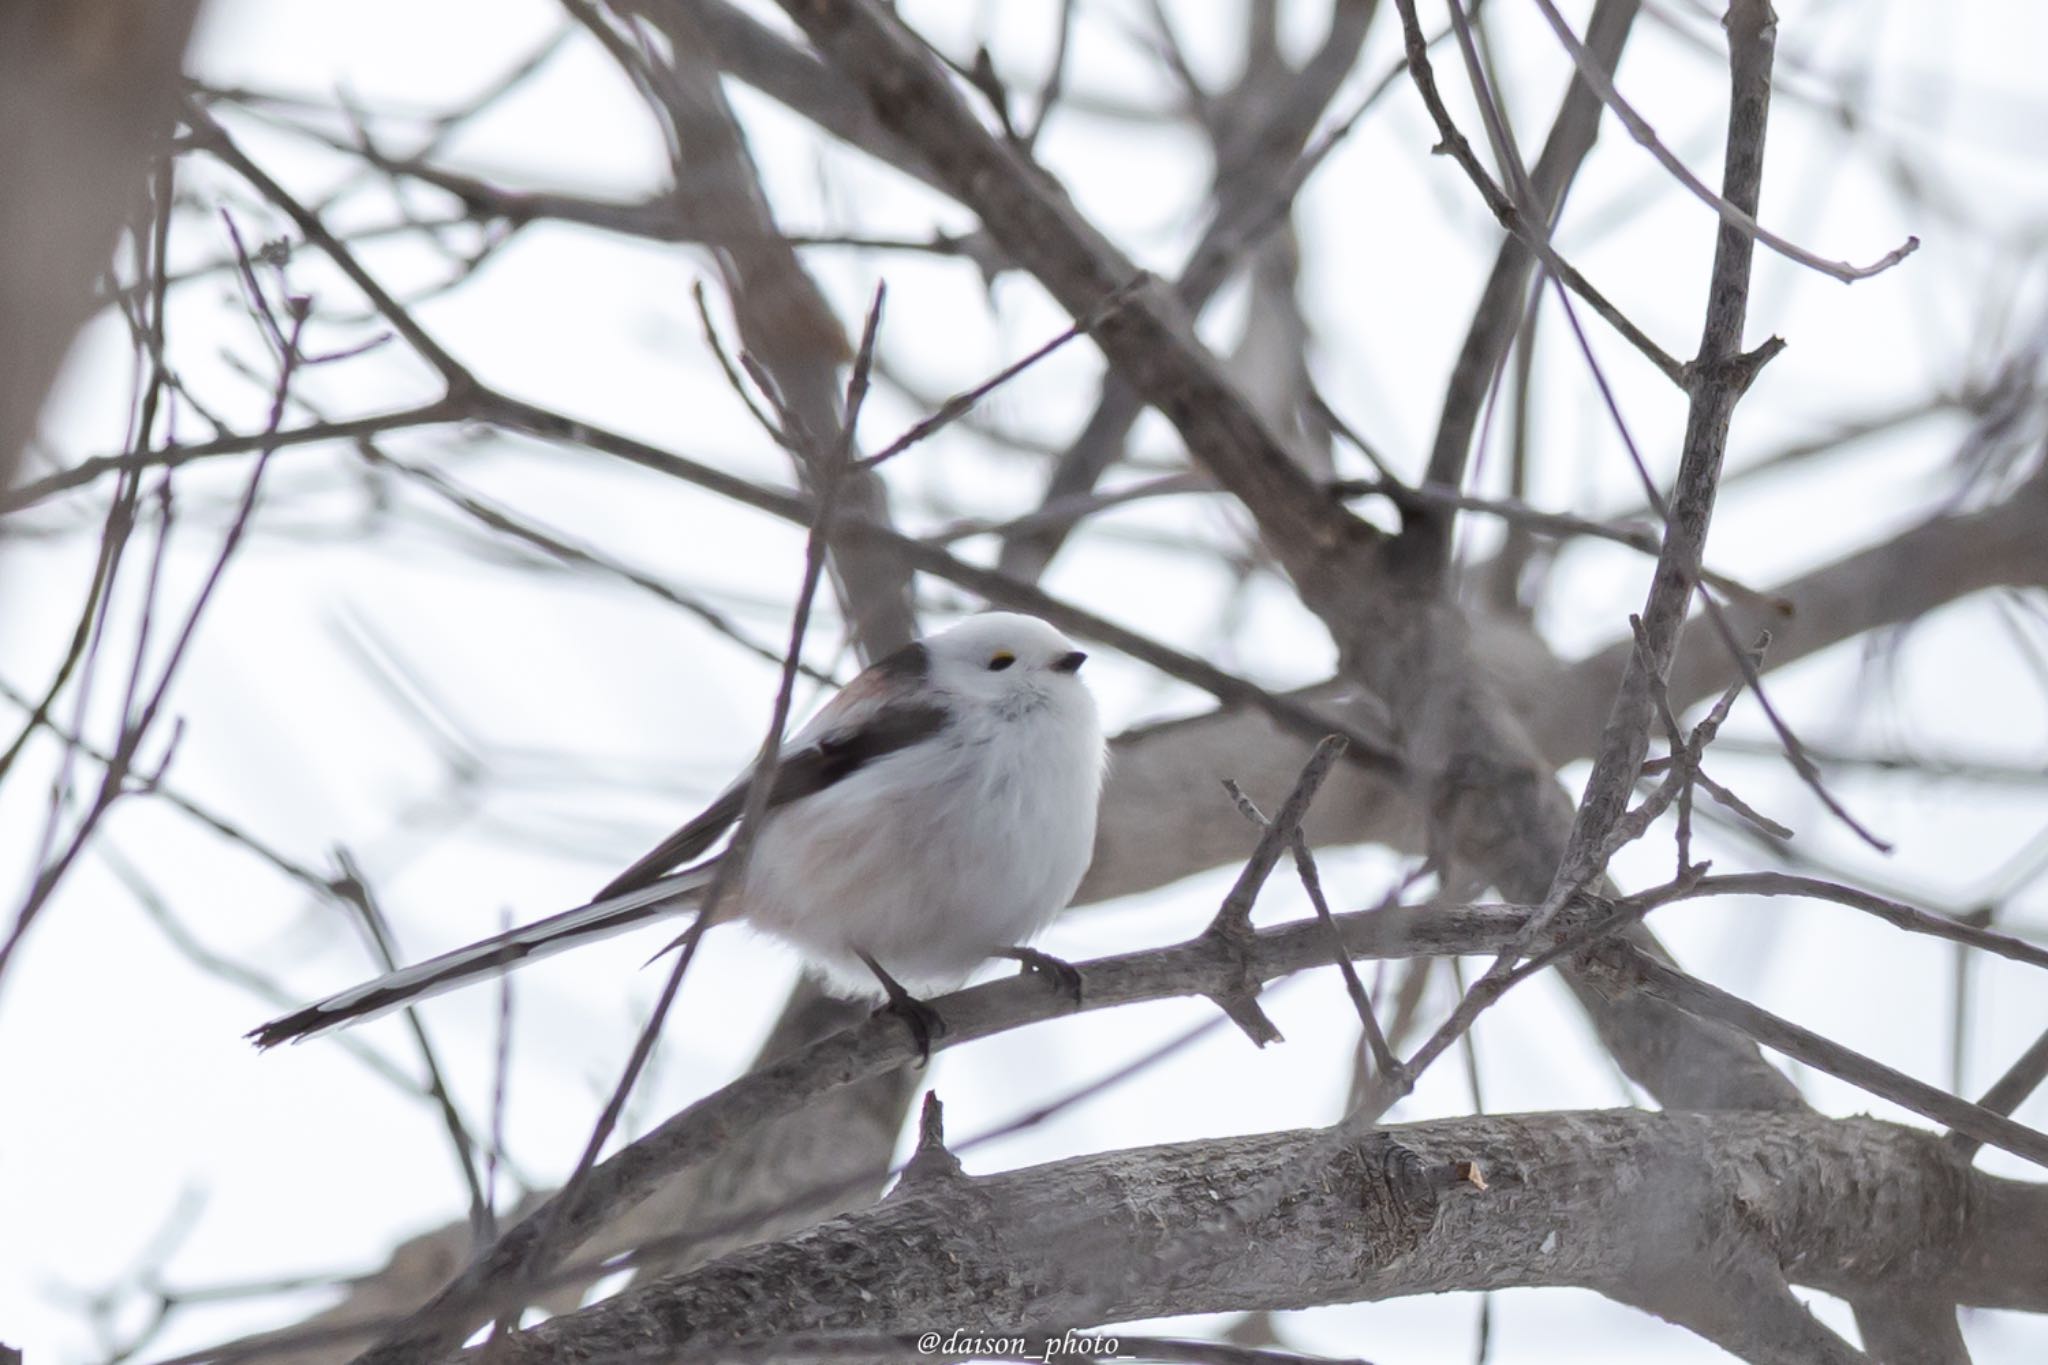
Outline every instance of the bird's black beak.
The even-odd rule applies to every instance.
[[[1078,670],[1087,657],[1084,651],[1074,650],[1062,655],[1054,661],[1052,666],[1055,671],[1068,674],[1074,674]]]

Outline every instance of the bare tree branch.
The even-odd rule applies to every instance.
[[[1613,1111],[1434,1120],[1339,1142],[1326,1132],[1277,1133],[1109,1153],[985,1177],[934,1183],[781,1244],[753,1249],[535,1328],[508,1341],[513,1360],[611,1360],[651,1351],[687,1353],[790,1333],[964,1327],[998,1332],[1018,1322],[1077,1322],[1374,1300],[1416,1293],[1564,1284],[1592,1288],[1686,1323],[1755,1362],[1853,1362],[1863,1358],[1780,1296],[1740,1322],[1712,1298],[1790,1270],[1803,1283],[1846,1294],[1922,1277],[1971,1302],[2043,1301],[2038,1247],[1987,1278],[1976,1273],[2020,1245],[2012,1240],[2025,1219],[2040,1233],[2048,1208],[2043,1189],[1971,1174],[1927,1136],[1869,1120],[1829,1121],[1801,1115],[1655,1115]],[[1231,1192],[1263,1181],[1284,1171],[1287,1197],[1238,1236],[1202,1238],[1231,1221]],[[1483,1170],[1486,1190],[1470,1189],[1461,1167]],[[1671,1275],[1696,1290],[1689,1300],[1670,1292]],[[1928,1220],[1932,1209],[1973,1211]]]
[[[1825,260],[1762,228],[1756,221],[1754,202],[1747,204],[1725,187],[1722,195],[1715,195],[1659,140],[1646,121],[1619,95],[1608,68],[1603,68],[1574,35],[1550,0],[1535,0],[1538,6],[1585,78],[1638,142],[1645,146],[1680,183],[1720,215],[1726,224],[1790,259],[1847,283],[1868,278],[1892,267],[1919,248],[1918,237],[1911,237],[1872,265],[1860,267]],[[1770,13],[1763,27],[1774,30],[1777,16]]]
[[[547,1206],[512,1228],[385,1343],[364,1354],[365,1365],[436,1359],[503,1307],[501,1295],[525,1293],[510,1285],[542,1269],[529,1261],[544,1224],[552,1224],[555,1247],[574,1246],[663,1181],[715,1155],[741,1134],[774,1122],[833,1089],[898,1070],[917,1058],[918,1048],[895,1019],[883,1014],[831,1035],[733,1081],[591,1168],[573,1207]],[[1168,996],[1200,995],[1215,999],[1241,988],[1248,972],[1255,981],[1329,962],[1327,928],[1314,919],[1255,932],[1247,943],[1231,945],[1208,933],[1173,948],[1081,963],[1081,1002],[1022,976],[974,987],[933,1002],[947,1022],[947,1032],[930,1043],[935,1053],[1038,1019]],[[1526,917],[1512,908],[1433,909],[1423,912],[1393,907],[1337,917],[1335,923],[1353,954],[1466,952],[1504,942]]]
[[[1199,343],[1172,293],[1155,285],[1133,290],[1130,303],[1097,328],[1096,342],[1126,381],[1175,424],[1191,451],[1250,511],[1305,604],[1328,625],[1346,663],[1410,723],[1410,746],[1424,745],[1424,773],[1446,772],[1432,746],[1454,743],[1458,773],[1452,836],[1513,895],[1526,895],[1539,877],[1547,886],[1561,852],[1562,795],[1460,660],[1461,630],[1448,607],[1420,611],[1402,572],[1399,547],[1322,496]],[[829,4],[785,0],[785,7],[843,73],[861,83],[881,120],[918,146],[952,190],[1071,313],[1085,312],[1133,278],[1129,262],[1010,148],[977,124],[926,49],[895,20],[866,3]],[[1581,983],[1608,1045],[1671,1102],[1783,1104],[1791,1089],[1737,1037],[1683,1020],[1647,997],[1629,1000],[1612,976],[1599,988]]]
[[[171,0],[134,10],[117,0],[24,0],[0,14],[0,183],[8,187],[0,206],[0,466],[0,493],[12,487],[20,455],[35,431],[43,400],[77,332],[96,307],[93,289],[144,186],[149,159],[167,152],[184,52],[201,0]]]

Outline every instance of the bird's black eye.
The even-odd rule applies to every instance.
[[[987,666],[989,671],[1002,671],[1015,663],[1015,655],[1005,650],[994,654],[990,659]]]

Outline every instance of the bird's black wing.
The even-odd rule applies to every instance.
[[[817,733],[814,740],[781,753],[765,809],[771,811],[836,784],[871,763],[938,732],[948,720],[948,712],[937,705],[897,700],[859,709],[865,711]],[[752,773],[731,785],[700,814],[648,852],[598,892],[594,901],[639,890],[707,851],[741,815]],[[835,699],[835,704],[855,692],[859,679]]]

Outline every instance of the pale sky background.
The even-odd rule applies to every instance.
[[[670,607],[610,583],[481,563],[434,501],[395,485],[407,514],[364,540],[360,466],[345,449],[281,454],[247,551],[230,572],[174,695],[185,731],[169,783],[307,864],[344,845],[362,862],[413,958],[575,903],[725,782],[761,739],[774,670]],[[438,1118],[328,1041],[258,1056],[239,1035],[277,1010],[191,965],[99,857],[85,857],[0,988],[0,1335],[40,1365],[102,1359],[79,1299],[156,1260],[179,1289],[374,1270],[398,1240],[462,1215],[465,1195]],[[1924,248],[1903,267],[1848,289],[1760,251],[1749,335],[1790,341],[1740,410],[1729,463],[1972,376],[2043,326],[2048,10],[2024,0],[1919,6],[1783,1],[1778,57],[1789,92],[1864,69],[1874,132],[1855,141],[1783,91],[1774,110],[1762,219],[1823,256],[1868,262],[1916,232]],[[418,316],[490,384],[769,484],[789,477],[708,360],[689,298],[703,255],[540,225]],[[1300,209],[1317,380],[1345,417],[1414,474],[1497,233],[1405,85],[1393,91],[1311,182]],[[780,642],[800,573],[801,532],[626,465],[515,439],[436,429],[387,439],[513,508],[665,580],[692,585],[762,642]],[[1663,910],[1654,924],[1689,970],[1921,1078],[1950,1086],[1951,952],[1830,906],[1722,901]],[[191,64],[207,81],[420,112],[455,106],[546,40],[563,19],[547,2],[219,0]],[[1259,1052],[1229,1028],[1121,1087],[968,1155],[970,1170],[1002,1170],[1100,1149],[1329,1122],[1340,1114],[1357,1024],[1331,970],[1272,989],[1268,1008],[1290,1041]],[[1885,674],[1851,644],[1773,675],[1773,694],[1813,743],[1899,743],[2048,770],[2042,681],[1989,600],[1949,608],[1909,633]],[[1277,687],[1325,677],[1334,659],[1318,625],[1269,574],[1229,617],[1230,575],[1198,546],[1239,544],[1244,518],[1216,499],[1164,499],[1101,516],[1054,564],[1049,590]],[[641,933],[521,972],[506,1131],[520,1174],[550,1185],[571,1166],[660,984]],[[1723,757],[1721,774],[1815,848],[1906,891],[1967,902],[2048,827],[2045,787],[1840,777],[1835,788],[1898,852],[1878,861],[1829,820],[1779,762]],[[193,935],[310,998],[375,971],[352,926],[251,857],[162,806],[134,801],[110,819],[100,845],[143,871]],[[1728,486],[1707,558],[1761,584],[1879,538],[1948,495],[1958,420],[1932,419],[1808,467]],[[579,35],[524,90],[451,142],[442,161],[509,184],[630,197],[658,186],[667,166],[659,134],[610,60]],[[1694,350],[1714,223],[1609,121],[1567,208],[1558,245],[1674,354]],[[985,297],[965,262],[823,249],[806,258],[851,327],[879,277],[890,287],[881,354],[923,393],[967,388],[1067,324],[1036,286],[1011,275]],[[1050,1023],[944,1053],[929,1069],[955,1139],[989,1130],[1211,1016],[1206,1002],[1170,1002]],[[1193,239],[1209,164],[1189,136],[1073,112],[1056,115],[1040,148],[1084,208],[1143,264],[1173,272]],[[708,939],[633,1108],[636,1130],[731,1079],[757,1048],[796,969],[781,946],[731,929]],[[919,234],[969,221],[742,89],[733,92],[787,230]],[[1637,1103],[1553,977],[1513,992],[1475,1031],[1489,1111]],[[81,496],[21,519],[42,534],[0,541],[0,680],[37,692],[61,649],[90,569],[100,504]],[[1675,150],[1715,182],[1726,78],[1715,27],[1683,0],[1655,0],[1628,45],[1620,86]],[[1722,1361],[1702,1340],[1583,1292],[1496,1295],[1494,1362]],[[1594,514],[1634,503],[1635,477],[1555,314],[1540,363],[1541,504]],[[904,529],[1031,507],[1043,470],[956,427],[888,467]],[[1285,1315],[1290,1347],[1395,1363],[1469,1359],[1477,1300],[1444,1296]],[[258,425],[268,397],[221,359],[262,354],[222,275],[174,291],[170,332],[181,372],[235,424]],[[1181,940],[1204,925],[1234,873],[1228,867],[1058,923],[1041,944],[1073,960]],[[44,431],[66,460],[121,448],[131,374],[125,331],[105,317],[82,340]],[[1542,625],[1566,659],[1616,638],[1647,587],[1648,559],[1578,544]],[[1053,0],[902,5],[936,43],[963,59],[985,40],[1029,89],[1051,49]],[[1974,1096],[2048,1023],[2048,991],[2021,966],[1978,958],[1963,1092]],[[1144,5],[1085,0],[1068,88],[1162,103],[1171,94],[1140,47]],[[1526,0],[1490,0],[1489,16],[1525,150],[1541,139],[1568,68]],[[425,1015],[464,1112],[481,1128],[489,1109],[497,996],[487,988],[435,1000]],[[1074,345],[987,403],[989,417],[1061,441],[1092,404],[1097,358]],[[336,415],[390,409],[431,395],[431,376],[398,345],[306,377],[305,393]],[[1680,397],[1609,332],[1591,332],[1635,435],[1660,478],[1675,467]],[[247,459],[186,470],[166,591],[178,603],[195,588]],[[332,1296],[315,1290],[190,1309],[147,1353],[153,1358],[299,1319]],[[1205,708],[1203,696],[1101,648],[1088,667],[1111,728]],[[0,792],[0,895],[28,884],[54,750]],[[352,162],[244,117],[229,126],[252,155],[308,198],[350,179]],[[486,780],[459,790],[420,719],[374,681],[368,654],[487,757]],[[2048,1320],[1973,1312],[1966,1329],[1982,1365],[2048,1359]],[[1239,41],[1236,4],[1170,5],[1204,75],[1227,74]],[[1382,850],[1327,850],[1323,872],[1339,909],[1377,901],[1398,867]],[[1456,1056],[1431,1069],[1395,1120],[1470,1112],[1469,1077]],[[363,250],[385,282],[416,289],[441,277],[440,260],[402,237]],[[252,239],[278,227],[226,170],[191,158],[188,184],[228,199]],[[1398,56],[1390,4],[1335,110],[1348,110]],[[360,301],[310,252],[290,275],[337,322]],[[1907,157],[1967,222],[1900,200],[1884,159]],[[1794,1070],[1824,1112],[1904,1115],[1834,1080]],[[885,386],[863,416],[870,449],[925,414]],[[1669,835],[1628,850],[1616,870],[1631,888],[1668,876]],[[187,215],[172,240],[179,263],[219,257],[219,221]],[[343,228],[390,220],[386,191],[362,184],[329,215]],[[360,1033],[409,1072],[416,1054],[396,1019]],[[850,671],[829,610],[811,635],[813,662]],[[1261,921],[1308,913],[1298,887],[1276,876]],[[1319,38],[1327,6],[1288,7],[1295,51]],[[978,604],[927,582],[928,623]],[[1148,417],[1132,448],[1177,458],[1169,429]],[[1718,872],[1751,864],[1744,846],[1703,834]],[[2008,926],[2048,935],[2039,887]],[[1226,295],[1204,329],[1227,342],[1240,300]],[[2048,655],[2042,616],[2019,612],[2019,635]],[[1764,733],[1746,702],[1730,731]],[[1986,1169],[2040,1175],[1993,1151]],[[2040,1094],[2017,1117],[2048,1125]]]

